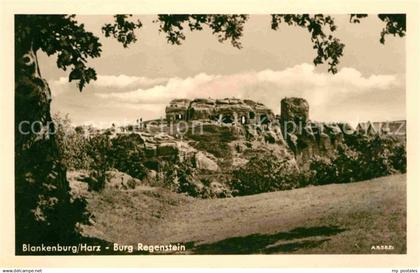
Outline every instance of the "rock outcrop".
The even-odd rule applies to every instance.
[[[244,166],[253,158],[263,155],[271,156],[281,161],[287,162],[298,169],[306,169],[314,156],[333,158],[339,146],[354,138],[350,137],[353,133],[357,133],[366,127],[370,133],[377,124],[367,126],[361,125],[355,130],[347,123],[327,123],[311,121],[309,114],[309,105],[307,101],[301,98],[286,98],[281,101],[281,116],[275,116],[272,111],[260,103],[249,100],[229,99],[216,100],[210,99],[196,99],[192,100],[182,99],[173,100],[166,109],[167,121],[175,121],[177,125],[184,124],[187,130],[183,134],[170,130],[172,125],[164,121],[154,127],[148,126],[147,130],[141,129],[133,132],[129,139],[144,146],[144,165],[147,169],[148,173],[145,179],[152,181],[164,181],[165,177],[165,172],[186,166],[193,168],[192,172],[194,192],[207,196],[222,196],[228,192],[221,181],[230,181],[233,171]],[[124,189],[133,186],[133,181],[121,176],[109,184]],[[396,130],[397,125],[393,124],[389,130]],[[117,132],[111,137],[119,137]],[[191,121],[201,121],[196,123]]]
[[[289,148],[294,152],[296,159],[300,166],[305,166],[313,156],[330,156],[334,154],[340,144],[344,144],[347,137],[356,134],[361,137],[364,135],[371,136],[379,134],[393,137],[404,143],[406,135],[406,125],[405,121],[382,122],[364,122],[359,124],[355,130],[349,123],[332,123],[314,122],[309,119],[309,105],[307,101],[301,98],[286,98],[281,101],[281,115],[280,119],[282,131]]]
[[[169,106],[166,109],[166,120],[169,122],[180,121],[205,120],[218,121],[224,123],[238,123],[242,124],[259,123],[265,124],[273,121],[275,117],[272,111],[262,104],[251,100],[242,100],[234,98],[216,99],[211,99],[199,98],[191,101],[184,99],[176,99],[171,101]]]
[[[200,151],[195,154],[195,165],[198,170],[218,171],[220,169],[219,168],[216,162],[217,159],[214,158],[214,155],[212,159],[211,156],[207,155],[203,152]]]
[[[108,187],[119,189],[122,190],[133,189],[137,186],[141,185],[142,184],[141,180],[134,178],[127,174],[122,172],[116,171],[110,171],[108,172],[107,173],[107,180],[105,184],[106,189]]]
[[[344,140],[343,130],[351,128],[351,126],[347,124],[314,122],[309,120],[309,104],[305,99],[299,98],[284,98],[281,102],[281,111],[280,122],[284,136],[289,148],[294,152],[296,160],[298,161],[299,165],[304,166],[314,155],[323,156],[329,156],[333,154],[336,149]]]
[[[297,124],[301,123],[306,124],[309,118],[309,105],[307,101],[305,99],[301,98],[292,97],[290,98],[285,98],[281,100],[281,121],[289,121],[293,122]]]

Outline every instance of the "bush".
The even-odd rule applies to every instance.
[[[90,158],[92,159],[89,168],[90,172],[89,189],[92,190],[99,191],[103,189],[105,185],[107,178],[107,172],[111,167],[111,161],[109,156],[109,152],[111,148],[111,141],[108,135],[104,134],[100,134],[92,137],[89,140],[87,148],[87,152]]]
[[[382,176],[398,173],[402,173],[406,172],[406,151],[405,146],[395,139],[391,137],[378,135],[374,136],[365,136],[355,135],[354,137],[347,140],[348,145],[340,145],[334,155],[328,158],[322,157],[315,157],[310,160],[309,168],[312,178],[311,184],[319,185],[333,183],[343,183],[366,180]]]
[[[161,168],[162,176],[163,183],[154,185],[157,186],[162,186],[167,188],[173,191],[177,192],[179,187],[179,183],[177,175],[176,165],[168,164],[162,164]],[[159,176],[158,179],[159,181]]]
[[[231,190],[224,184],[216,182],[204,177],[197,175],[196,169],[192,166],[191,162],[178,162],[175,164],[171,162],[165,162],[162,167],[163,179],[163,183],[159,185],[168,188],[173,191],[186,194],[193,197],[204,198],[219,198],[232,197]]]
[[[139,135],[132,133],[134,134],[117,136],[116,138],[112,139],[112,144],[108,152],[112,167],[116,168],[120,171],[128,174],[133,177],[140,179],[144,179],[147,174],[147,170],[143,163],[145,160],[143,141]]]
[[[191,196],[196,197],[200,196],[201,191],[202,192],[204,185],[198,181],[195,177],[194,169],[191,165],[184,163],[180,163],[180,164],[176,166],[176,175],[178,186],[177,192],[182,193],[186,193]]]
[[[337,150],[337,155],[333,158],[333,162],[335,166],[335,173],[336,179],[331,183],[344,183],[363,180],[371,178],[363,178],[363,167],[364,163],[360,152],[352,150],[348,146],[344,145],[340,145]]]
[[[55,134],[60,156],[64,165],[68,169],[89,169],[92,159],[87,153],[88,139],[84,135],[83,130],[80,130],[80,127],[73,128],[71,121],[68,115],[69,114],[62,116],[59,112],[53,116],[55,126],[56,134]]]
[[[335,183],[337,179],[337,170],[335,165],[330,158],[326,158],[318,156],[311,159],[310,164],[309,171],[307,171],[309,180],[307,184],[322,185],[324,184]]]
[[[395,170],[401,173],[405,173],[407,169],[407,161],[406,148],[403,144],[399,143],[393,147],[391,156],[389,157],[392,165]]]
[[[399,172],[404,173],[406,170],[406,151],[405,146],[396,139],[390,136],[383,135],[367,136],[357,136],[350,141],[349,142],[348,147],[358,153],[358,162],[359,164],[358,175],[354,175],[356,180],[363,180],[397,173]]]
[[[163,179],[163,186],[173,191],[180,193],[185,193],[191,196],[195,197],[199,197],[202,190],[198,181],[195,176],[195,172],[193,167],[189,164],[184,162],[179,162],[175,164],[169,162],[165,162],[162,167]]]
[[[299,186],[299,174],[297,168],[289,162],[291,161],[287,159],[282,160],[271,154],[267,154],[251,158],[247,164],[241,168],[233,172],[233,178],[230,184],[234,195],[247,195],[273,191],[291,189]]]

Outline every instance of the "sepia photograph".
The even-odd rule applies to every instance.
[[[15,256],[83,255],[203,255],[243,254],[288,255],[315,254],[407,254],[407,173],[406,44],[406,13],[290,14],[119,14],[99,15],[65,14],[22,14],[14,14],[14,194]]]

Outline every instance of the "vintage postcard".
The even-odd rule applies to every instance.
[[[7,91],[15,104],[9,120],[14,128],[11,181],[5,181],[13,191],[10,203],[13,230],[8,230],[10,255],[17,259],[54,260],[69,256],[87,261],[94,256],[116,259],[127,257],[142,259],[151,256],[180,259],[232,255],[237,261],[254,257],[265,259],[323,259],[337,255],[344,257],[355,254],[365,260],[402,258],[410,266],[417,249],[415,240],[410,242],[408,208],[417,209],[419,205],[408,203],[408,183],[417,183],[407,178],[416,172],[409,163],[416,147],[410,144],[410,131],[419,132],[412,120],[419,117],[409,109],[407,59],[413,56],[410,47],[409,9],[357,9],[346,12],[286,10],[277,7],[270,11],[231,9],[221,12],[186,9],[182,11],[114,12],[105,9],[98,14],[69,9],[28,12],[18,9],[8,15],[13,48],[8,53],[13,62],[13,83]]]

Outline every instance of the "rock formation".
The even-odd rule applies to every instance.
[[[324,156],[328,156],[332,154],[340,143],[343,143],[344,137],[342,129],[346,129],[351,126],[347,124],[314,122],[309,120],[309,104],[305,99],[299,98],[284,98],[281,102],[281,111],[280,122],[285,139],[290,149],[294,152],[296,159],[300,165],[304,165],[310,158],[316,155]]]
[[[242,100],[234,98],[216,99],[217,100],[211,99],[198,98],[191,101],[187,99],[176,99],[171,101],[168,107],[166,107],[166,118],[168,122],[180,121],[205,120],[217,121],[225,123],[239,123],[243,124],[258,123],[268,123],[274,120],[275,116],[271,110],[260,103],[249,100]]]
[[[281,102],[281,116],[275,116],[272,111],[260,103],[249,100],[229,99],[216,100],[210,99],[196,99],[192,100],[182,99],[173,100],[166,108],[166,121],[156,122],[153,126],[151,121],[146,128],[135,130],[127,130],[135,136],[128,138],[144,147],[144,165],[148,170],[147,179],[161,181],[164,177],[164,173],[168,168],[173,169],[183,165],[191,166],[194,170],[194,179],[197,192],[211,188],[211,192],[224,192],[223,187],[216,183],[229,180],[233,171],[244,166],[253,158],[263,155],[271,156],[281,161],[286,161],[298,169],[306,169],[314,157],[332,158],[340,145],[345,144],[349,136],[359,132],[364,126],[360,125],[356,130],[346,123],[327,123],[311,121],[309,114],[309,105],[307,101],[301,98],[284,98]],[[185,125],[187,130],[182,134],[171,129],[181,124]],[[119,132],[114,132],[110,137],[119,137]],[[390,128],[394,130],[397,126],[393,124]],[[199,124],[192,121],[200,121]]]
[[[383,134],[394,137],[405,144],[406,128],[405,121],[383,122],[364,122],[359,124],[355,130],[349,123],[332,123],[314,122],[309,119],[309,105],[307,101],[301,98],[284,98],[281,102],[281,111],[280,122],[285,139],[289,147],[294,153],[299,165],[303,166],[314,156],[331,156],[336,150],[339,145],[345,143],[346,137],[354,134],[365,135],[370,135]]]
[[[207,155],[204,153],[200,151],[195,154],[195,165],[198,170],[202,170],[217,171],[219,170],[219,168],[216,162],[217,159],[212,156]]]
[[[297,124],[301,123],[305,124],[308,121],[309,117],[309,105],[307,101],[305,99],[301,98],[292,97],[290,98],[286,98],[282,99],[281,104],[281,120],[284,121],[289,121],[293,122]]]

